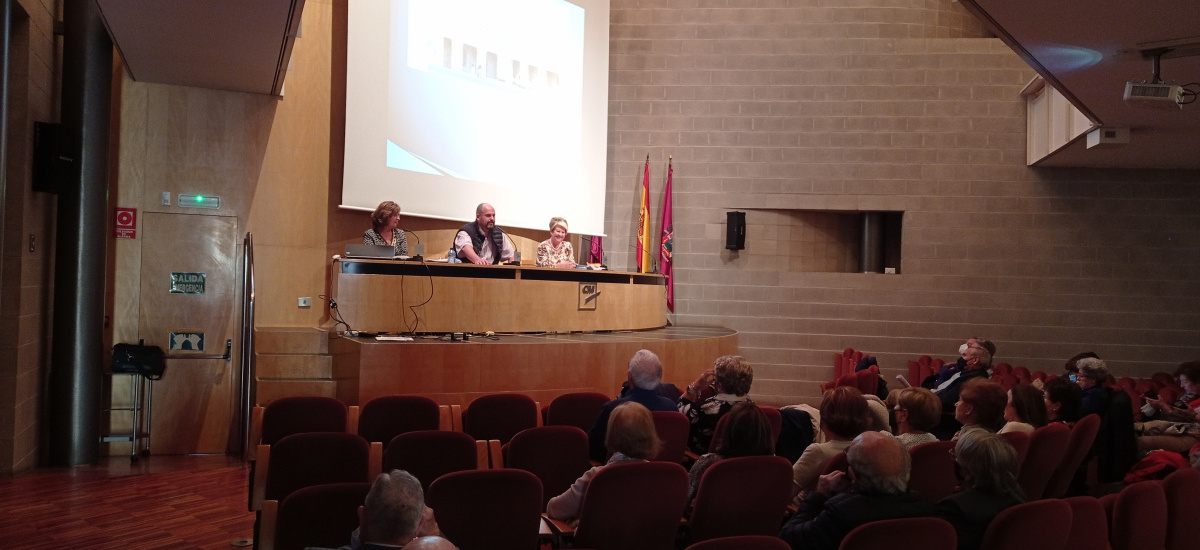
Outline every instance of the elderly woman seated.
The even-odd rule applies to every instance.
[[[661,446],[651,413],[644,405],[630,401],[617,406],[612,412],[608,421],[605,443],[611,456],[605,465],[591,468],[579,478],[563,493],[550,499],[546,508],[546,513],[549,517],[565,521],[572,521],[578,519],[583,503],[583,498],[591,481],[598,472],[608,465],[625,462],[645,462],[657,455]]]
[[[825,466],[829,461],[850,446],[854,439],[872,425],[872,415],[866,399],[858,389],[850,386],[840,386],[827,391],[823,396],[820,405],[820,428],[825,440],[809,445],[793,466],[793,496],[796,501],[802,500],[806,491],[813,490]]]
[[[960,432],[955,445],[956,473],[959,477],[959,484],[963,490],[938,502],[938,514],[953,525],[957,533],[959,550],[977,549],[992,519],[1002,510],[1025,501],[1025,496],[1018,483],[1019,466],[1017,454],[1013,447],[1001,437],[984,429],[964,427]]]
[[[963,387],[958,400],[955,405],[955,419],[964,426],[960,432],[969,428],[982,428],[990,432],[996,432],[1005,424],[1004,411],[1008,402],[1007,394],[1001,385],[984,378],[976,378],[968,381]]]
[[[748,396],[753,379],[753,368],[742,356],[725,355],[715,360],[713,369],[703,372],[694,383],[688,386],[678,403],[678,410],[689,418],[691,425],[688,444],[689,449],[698,454],[708,452],[715,428],[721,416],[727,413],[738,403],[749,401]],[[701,395],[710,387],[713,394],[705,399]]]
[[[920,387],[910,387],[894,391],[891,401],[894,401],[893,408],[896,426],[895,433],[897,437],[904,446],[907,451],[918,445],[937,441],[936,436],[928,431],[940,422],[942,402],[931,390]]]

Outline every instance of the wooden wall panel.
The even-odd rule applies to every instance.
[[[350,405],[360,405],[380,396],[406,394],[427,395],[444,405],[467,405],[477,396],[500,392],[518,392],[533,396],[544,404],[557,395],[573,391],[596,391],[611,395],[615,394],[626,377],[628,360],[638,349],[649,349],[659,355],[664,364],[664,380],[683,387],[711,365],[714,359],[722,355],[738,353],[738,334],[728,329],[700,327],[673,327],[652,331],[599,334],[551,335],[506,335],[494,340],[476,338],[468,342],[421,340],[410,342],[379,342],[372,339],[338,338],[330,343],[339,398]]]

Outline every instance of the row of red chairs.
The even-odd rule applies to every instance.
[[[1085,496],[1062,499],[1031,500],[1004,510],[993,519],[986,530],[981,548],[985,550],[1058,550],[1064,548],[1088,548],[1120,550],[1191,550],[1200,539],[1200,524],[1192,517],[1200,505],[1200,471],[1187,468],[1174,472],[1164,480],[1135,483],[1118,493],[1099,498]],[[956,546],[955,532],[950,524],[936,518],[912,518],[874,522],[858,527],[843,540],[839,550],[870,550],[887,547],[891,550],[953,550]]]

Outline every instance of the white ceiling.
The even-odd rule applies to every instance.
[[[1095,121],[1106,127],[1130,127],[1130,144],[1088,150],[1081,139],[1041,162],[1040,166],[1131,167],[1140,168],[1200,168],[1200,101],[1183,107],[1167,106],[1158,108],[1125,104],[1122,97],[1126,81],[1150,81],[1153,63],[1138,53],[1147,44],[1168,41],[1200,42],[1200,3],[1196,0],[961,0],[962,4],[985,22],[1041,75]],[[110,33],[134,80],[265,94],[280,94],[304,0],[95,0]],[[1169,53],[1161,62],[1160,76],[1168,83],[1184,84],[1200,82],[1200,56],[1170,58]]]
[[[1196,0],[1158,0],[1148,1],[1110,0],[960,0],[963,5],[978,16],[1043,77],[1095,121],[1106,127],[1130,127],[1130,144],[1088,150],[1081,139],[1043,161],[1039,166],[1125,167],[1142,168],[1200,168],[1200,100],[1180,108],[1172,104],[1156,107],[1128,104],[1122,99],[1126,81],[1151,81],[1153,61],[1138,52],[1149,44],[1178,41],[1200,44],[1200,3]],[[1170,52],[1161,61],[1160,76],[1164,82],[1177,84],[1200,83],[1200,56],[1170,58]],[[1193,84],[1192,91],[1200,90],[1200,84]]]
[[[283,81],[295,36],[299,29],[303,0],[95,0],[105,24],[133,79],[138,81],[277,95],[281,93]]]

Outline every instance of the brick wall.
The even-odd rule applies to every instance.
[[[847,2],[612,0],[607,227],[609,265],[632,267],[637,192],[646,155],[651,156],[653,235],[658,235],[658,212],[668,156],[673,157],[676,302],[675,324],[725,325],[741,332],[741,350],[756,367],[755,397],[774,402],[815,401],[818,383],[832,377],[832,353],[850,346],[878,356],[889,380],[920,354],[953,357],[961,340],[974,334],[997,342],[997,360],[1057,372],[1066,358],[1082,350],[1096,350],[1118,374],[1146,374],[1200,356],[1200,172],[1034,169],[1025,166],[1025,107],[1019,91],[1035,73],[954,2],[860,0]],[[851,213],[862,210],[903,211],[899,275],[856,273],[857,261],[829,212]],[[747,247],[739,252],[725,251],[725,211],[747,211]]]

